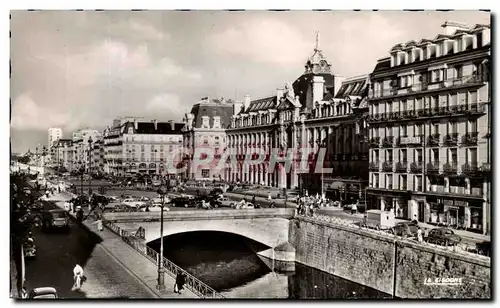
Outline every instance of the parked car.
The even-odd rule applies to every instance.
[[[219,196],[216,200],[217,200],[218,207],[226,207],[235,208],[236,202],[233,200],[228,199],[228,198],[223,196]]]
[[[218,196],[223,194],[223,190],[222,189],[217,187],[210,191],[209,195],[212,196]]]
[[[62,209],[54,209],[52,210],[46,211],[42,213],[42,227],[44,231],[48,231],[54,229],[61,229],[65,231],[70,231],[69,217],[66,211]]]
[[[186,208],[194,206],[194,200],[190,198],[182,196],[181,197],[177,197],[172,199],[171,203],[173,207],[184,207]]]
[[[57,299],[58,295],[56,289],[52,287],[39,287],[41,288],[36,288],[31,291],[28,297],[30,299]]]
[[[32,241],[27,240],[27,241],[24,242],[23,247],[24,257],[28,259],[32,259],[36,257],[36,253],[37,251],[35,243]]]
[[[489,256],[491,256],[491,242],[489,241],[482,241],[484,242],[476,243],[476,248],[478,253],[482,255]]]
[[[416,221],[412,221],[410,222],[401,222],[396,224],[393,229],[393,233],[396,235],[404,237],[412,237],[416,236],[419,227],[418,226],[418,222]]]
[[[456,245],[461,242],[461,237],[455,234],[454,234],[453,230],[452,230],[448,228],[435,228],[431,230],[430,231],[427,238],[427,242],[445,246],[452,246]]]

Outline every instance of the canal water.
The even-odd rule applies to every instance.
[[[288,299],[361,299],[392,298],[387,294],[376,290],[306,266],[297,263],[294,272],[288,273],[273,272],[254,252],[265,250],[266,246],[246,238],[232,234],[220,232],[192,232],[169,236],[164,239],[164,256],[213,288],[227,298],[246,298],[250,299],[263,298]],[[160,240],[148,244],[152,248],[159,252]]]

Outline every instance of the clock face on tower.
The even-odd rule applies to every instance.
[[[320,62],[320,64],[321,68],[325,68],[327,65],[326,60],[325,62],[324,60]]]

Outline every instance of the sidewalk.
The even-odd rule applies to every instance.
[[[166,271],[165,276],[165,282],[166,290],[161,292],[156,290],[157,280],[157,266],[145,257],[121,240],[122,239],[105,227],[103,231],[99,232],[94,220],[89,218],[82,223],[87,228],[99,236],[102,240],[99,246],[112,258],[128,272],[144,285],[144,287],[158,298],[182,298],[199,299],[199,297],[188,289],[184,289],[181,295],[173,292],[173,287],[175,282],[175,278],[170,276]],[[63,207],[62,201],[69,193],[54,194],[48,201],[53,201],[59,207]],[[84,208],[84,216],[88,215],[88,209]],[[74,214],[70,213],[71,216],[75,217]]]

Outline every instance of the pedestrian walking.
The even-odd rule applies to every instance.
[[[181,290],[185,289],[184,288],[185,280],[185,274],[181,272],[178,272],[176,276],[176,278],[174,286],[174,292],[180,294],[181,294]]]
[[[420,227],[417,232],[417,239],[419,243],[422,243],[423,241],[422,229]]]
[[[103,230],[103,225],[102,216],[100,215],[98,215],[98,217],[95,223],[97,226],[97,230],[100,232],[104,231]]]
[[[84,275],[83,268],[78,264],[77,263],[73,269],[73,273],[74,281],[73,285],[71,289],[73,291],[79,290],[80,289],[83,282],[85,280]]]
[[[353,203],[351,206],[351,214],[353,215],[357,213],[357,207],[356,203]]]

